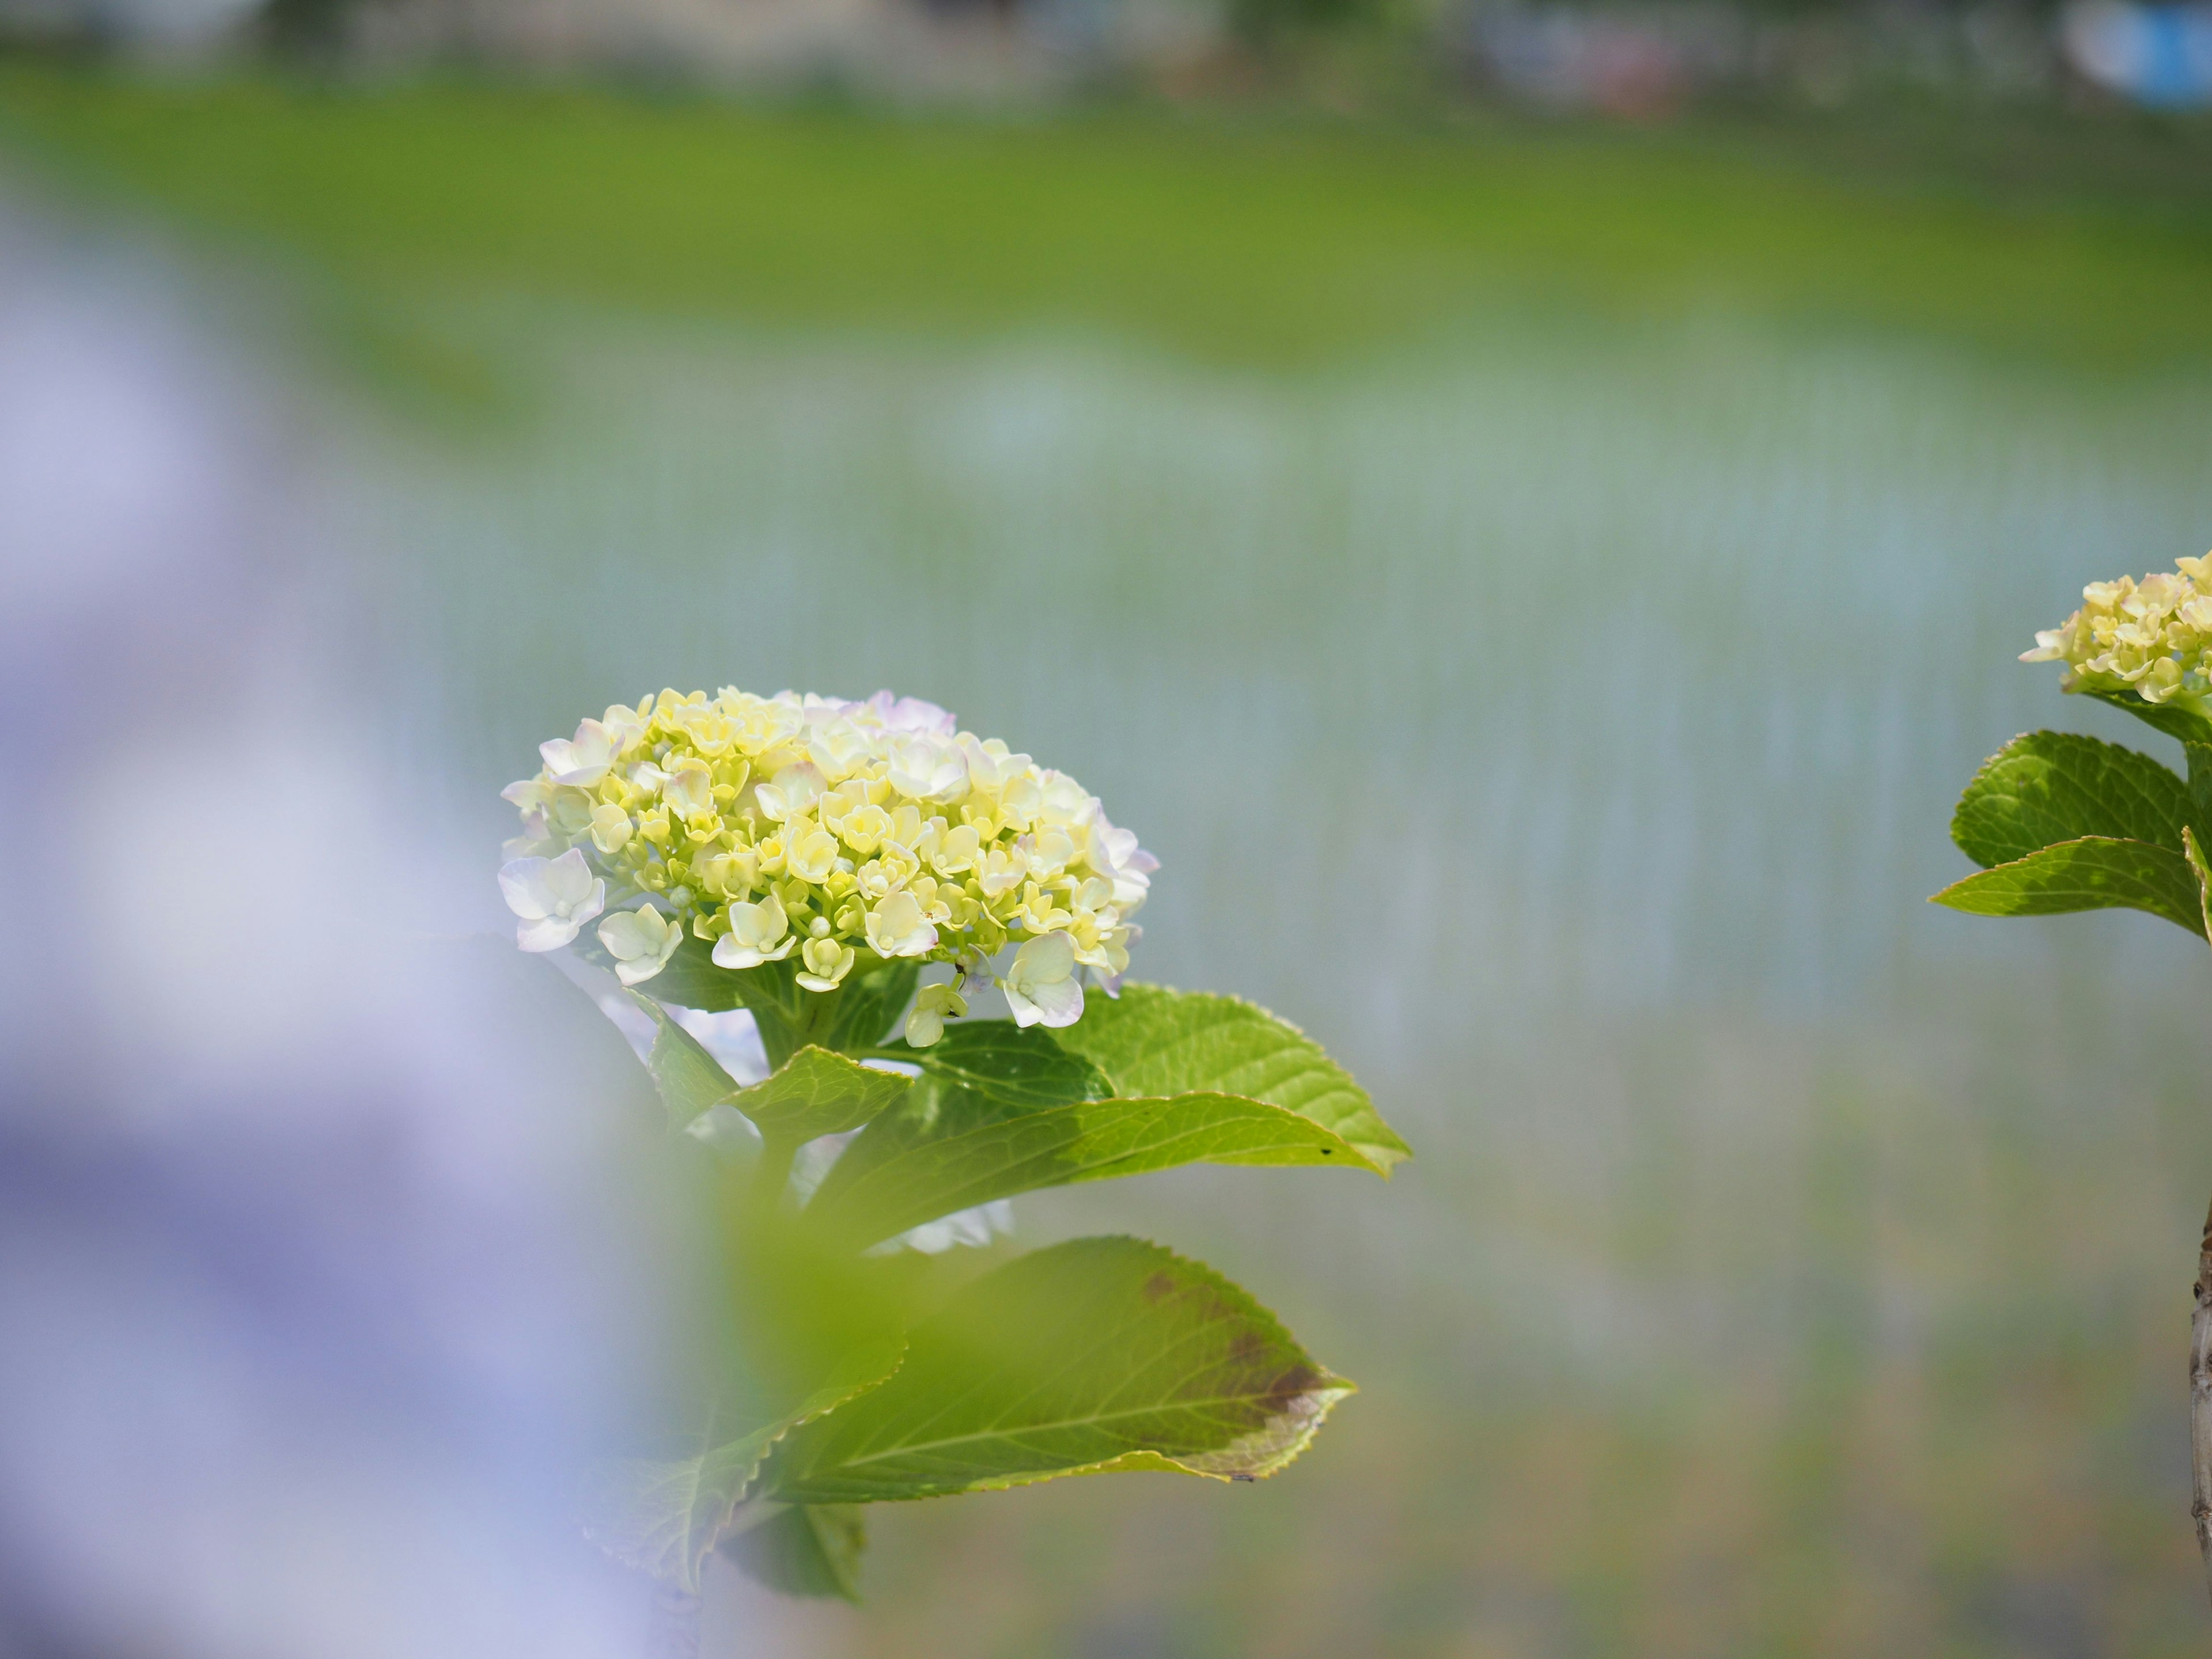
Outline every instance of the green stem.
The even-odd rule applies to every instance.
[[[759,1158],[754,1167],[749,1199],[753,1206],[764,1210],[781,1206],[786,1194],[799,1142],[782,1136],[765,1136]]]

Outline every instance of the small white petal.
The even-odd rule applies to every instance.
[[[518,928],[518,945],[523,951],[537,953],[556,950],[572,943],[580,930],[580,921],[549,917],[538,921],[522,922]]]
[[[1084,1008],[1084,993],[1080,982],[1072,978],[1035,987],[1030,994],[1038,1011],[1040,1022],[1048,1028],[1072,1026],[1080,1019]]]
[[[547,862],[543,872],[546,889],[562,906],[573,907],[584,902],[596,882],[581,848],[571,848],[568,851]]]
[[[504,897],[513,913],[526,921],[541,920],[552,913],[556,903],[543,874],[550,861],[543,857],[522,857],[511,861],[501,868],[498,879]]]

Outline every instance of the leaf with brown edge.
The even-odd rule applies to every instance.
[[[1226,1480],[1265,1478],[1295,1459],[1351,1384],[1316,1364],[1272,1315],[1224,1276],[1161,1247],[1129,1237],[1084,1238],[1030,1254],[970,1283],[910,1332],[907,1361],[892,1381],[789,1438],[769,1462],[759,1490],[777,1502],[811,1504],[889,1501],[1014,1486],[1069,1474],[1137,1469],[1171,1470]]]

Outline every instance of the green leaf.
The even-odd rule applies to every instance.
[[[2191,822],[2201,833],[2212,830],[2212,742],[2187,741],[2183,744],[2186,764],[2187,787],[2191,808]]]
[[[798,985],[796,958],[740,970],[714,966],[710,945],[688,933],[667,965],[641,988],[660,1001],[711,1012],[742,1006],[751,1012],[771,1065],[780,1066],[805,1045],[849,1052],[872,1048],[889,1038],[913,997],[921,964],[900,959],[881,959],[865,951],[850,977],[837,990],[817,994]]]
[[[715,1103],[728,1099],[740,1086],[693,1036],[652,999],[633,989],[629,995],[656,1022],[656,1036],[646,1064],[665,1105],[672,1128],[684,1129]]]
[[[764,1523],[725,1540],[721,1551],[757,1582],[790,1595],[838,1598],[857,1604],[860,1601],[857,1575],[866,1538],[862,1510],[851,1504],[798,1505],[781,1510]]]
[[[620,1460],[599,1463],[591,1470],[580,1508],[588,1539],[621,1564],[696,1593],[701,1565],[720,1538],[777,1436],[777,1425],[770,1425],[694,1457],[678,1461]]]
[[[867,1049],[885,1042],[895,1032],[913,999],[922,964],[909,959],[878,959],[863,949],[854,969],[836,994],[814,994],[794,987],[801,994],[817,999],[826,994],[832,1000],[832,1015],[827,1031],[812,1039],[821,1045],[845,1052]]]
[[[1138,1468],[1175,1470],[1224,1479],[1263,1478],[1294,1459],[1351,1385],[1317,1365],[1273,1316],[1220,1274],[1155,1245],[1128,1238],[1085,1238],[1034,1253],[971,1282],[913,1331],[906,1364],[890,1382],[787,1439],[763,1479],[763,1492],[781,1501],[812,1504],[905,1499],[1014,1486],[1061,1475]]]
[[[2191,808],[2188,787],[2171,769],[2139,751],[2085,736],[2045,731],[2018,737],[1984,763],[1960,798],[1951,830],[1960,849],[1984,867],[2008,863],[2056,843],[2094,836],[2149,843],[2179,853]]]
[[[724,1012],[749,1005],[741,992],[741,972],[718,967],[712,961],[712,946],[687,930],[681,944],[661,970],[638,988],[659,1001],[707,1012]],[[588,957],[599,954],[595,951],[586,951]]]
[[[2212,860],[2209,860],[2202,842],[2191,829],[2185,829],[2183,836],[2185,855],[2198,885],[2200,902],[2200,919],[2209,940],[2212,940]]]
[[[1049,1107],[1075,1101],[1103,1098],[1115,1093],[1110,1081],[1091,1062],[1067,1051],[1043,1026],[1021,1027],[1010,1019],[963,1021],[947,1025],[939,1042],[928,1048],[911,1049],[902,1043],[890,1052],[920,1065],[927,1073],[1015,1108]]]
[[[766,1139],[796,1143],[858,1128],[872,1121],[911,1088],[912,1080],[903,1074],[866,1067],[842,1055],[812,1046],[803,1048],[768,1079],[726,1096],[730,1103],[757,1124]]]
[[[2089,690],[2084,694],[2130,714],[2162,732],[2184,742],[2212,743],[2212,720],[2194,706],[2176,699],[2162,704],[2151,704],[2132,691]]]
[[[1367,1157],[1319,1123],[1282,1108],[1238,1096],[1209,1093],[1158,1098],[1081,1100],[1033,1110],[935,1079],[924,1079],[898,1109],[880,1118],[846,1148],[817,1190],[807,1215],[828,1232],[857,1247],[877,1242],[943,1215],[1034,1189],[1143,1173],[1195,1162],[1255,1165],[1338,1165],[1382,1173]]]
[[[2195,872],[2183,854],[2133,840],[2090,837],[2060,843],[1970,877],[1933,896],[1933,902],[1972,914],[1996,915],[2047,915],[2105,908],[2136,908],[2157,915],[2202,936],[2205,931],[2202,898]]]
[[[847,1356],[798,1407],[735,1438],[709,1446],[696,1456],[671,1461],[623,1460],[603,1462],[590,1471],[581,1506],[586,1535],[619,1562],[696,1594],[705,1559],[731,1528],[770,1449],[787,1434],[880,1385],[898,1369],[904,1352],[902,1341],[888,1340],[863,1346]]]
[[[1129,983],[1118,999],[1089,996],[1081,1019],[1055,1034],[1060,1045],[1093,1061],[1115,1082],[1116,1095],[1155,1097],[1206,1091],[1239,1095],[1279,1106],[1316,1121],[1347,1142],[1383,1173],[1411,1156],[1409,1148],[1384,1122],[1364,1091],[1297,1028],[1251,1004],[1230,997]]]

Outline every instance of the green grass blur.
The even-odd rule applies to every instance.
[[[270,251],[354,286],[368,302],[409,304],[514,294],[678,316],[735,317],[769,325],[966,333],[1030,327],[1096,329],[1226,363],[1301,365],[1431,340],[1502,304],[1638,319],[1711,309],[1820,329],[1901,329],[1970,347],[2136,368],[2212,354],[2212,143],[2192,127],[2013,116],[1985,121],[1910,107],[1827,122],[1740,118],[1658,132],[1436,118],[1418,127],[1129,108],[1054,116],[884,115],[854,108],[736,106],[704,99],[453,81],[342,88],[248,76],[164,83],[21,59],[0,64],[0,147],[72,181],[158,205],[181,223]]]

